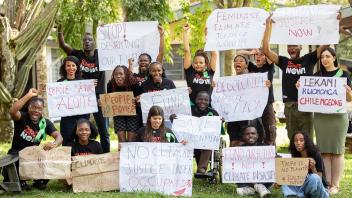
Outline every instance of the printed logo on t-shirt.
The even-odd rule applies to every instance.
[[[82,59],[81,64],[80,66],[82,71],[89,73],[94,73],[99,71],[99,70],[95,63],[89,63],[84,59]]]
[[[89,152],[78,152],[80,153],[75,153],[75,156],[90,155],[94,153]]]
[[[193,83],[196,84],[211,84],[210,78],[205,78],[202,76],[198,74],[195,74],[195,76],[193,80]]]
[[[35,131],[27,125],[26,125],[24,129],[20,135],[21,138],[29,142],[34,142],[35,138],[37,134],[37,132]]]
[[[296,63],[298,64],[296,64],[289,60],[288,63],[288,65],[286,69],[286,74],[300,75],[305,74],[306,74],[306,68],[302,68],[302,64]]]
[[[161,138],[160,137],[156,137],[154,136],[152,140],[154,142],[161,142]]]

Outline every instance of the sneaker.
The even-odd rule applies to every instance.
[[[245,187],[237,188],[236,190],[237,194],[241,196],[252,195],[256,194],[255,193],[255,189],[249,186]]]
[[[261,198],[266,197],[271,194],[269,190],[262,184],[255,184],[254,187],[255,191],[258,192]]]
[[[29,190],[32,188],[25,182],[27,181],[20,181],[21,189],[23,191]]]
[[[47,182],[44,180],[36,180],[34,181],[32,186],[40,190],[44,190],[46,188]]]

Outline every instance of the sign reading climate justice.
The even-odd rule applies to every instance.
[[[132,58],[137,61],[139,55],[146,52],[151,55],[151,56],[154,61],[157,56],[159,49],[160,36],[157,27],[159,22],[155,21],[142,22],[141,21],[137,22],[128,22],[109,24],[97,27],[97,43],[99,62],[99,70],[112,70],[118,65],[128,65],[128,59]]]
[[[300,79],[300,86],[298,90],[298,107],[299,111],[308,112],[333,113],[346,113],[346,90],[344,86],[347,82],[347,78],[325,77],[301,76]]]
[[[268,14],[265,10],[256,8],[232,8],[230,9],[217,9],[213,11],[207,20],[207,36],[205,48],[206,51],[226,50],[233,49],[258,48],[261,46],[262,36],[265,29],[265,20],[268,16]]]

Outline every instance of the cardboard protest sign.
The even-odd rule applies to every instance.
[[[160,36],[157,27],[159,22],[155,21],[142,21],[138,22],[128,22],[109,24],[97,27],[97,46],[99,53],[99,70],[113,70],[116,65],[128,65],[128,59],[133,58],[134,60],[138,60],[138,56],[142,53],[148,52],[151,56],[154,61],[157,56],[159,49]]]
[[[216,79],[216,86],[212,93],[212,107],[218,112],[220,116],[224,117],[225,121],[228,122],[244,120],[251,120],[262,116],[265,107],[267,103],[269,91],[268,87],[265,86],[265,80],[267,80],[267,73],[253,73],[249,74],[244,74],[235,76],[221,77]]]
[[[165,120],[169,120],[169,116],[173,114],[180,115],[191,115],[191,109],[188,89],[186,88],[181,88],[177,89],[173,89],[154,92],[145,93],[141,95],[141,103],[143,122],[146,123],[147,118],[149,111],[150,108],[155,105],[162,107],[164,111],[164,116]]]
[[[134,192],[138,191],[149,192],[159,192],[167,195],[182,196],[192,196],[192,186],[193,168],[192,164],[193,158],[193,148],[177,143],[122,143],[120,154],[120,192]]]
[[[71,177],[71,147],[59,147],[46,151],[40,146],[30,146],[32,147],[27,147],[19,152],[19,175],[22,180],[31,179],[65,179]]]
[[[298,90],[298,107],[299,111],[308,112],[333,113],[346,113],[346,88],[343,86],[348,83],[346,78],[330,77],[322,77],[304,76],[300,76],[300,86]]]
[[[173,121],[172,130],[176,136],[178,140],[187,140],[188,144],[192,145],[196,149],[218,150],[220,145],[221,123],[222,125],[221,117],[217,116],[204,116],[200,118],[191,116],[179,116]]]
[[[280,185],[302,186],[305,180],[308,173],[308,166],[309,162],[308,158],[276,158],[275,160],[276,172],[276,183]]]
[[[107,154],[91,155],[86,155],[76,156],[72,157],[73,160],[72,163],[73,192],[95,192],[104,191],[119,190],[119,153],[105,153]]]
[[[222,154],[223,164],[223,168],[222,175],[223,183],[254,183],[258,182],[260,183],[275,182],[275,146],[244,146],[242,147],[235,147],[225,148]]]
[[[123,116],[127,116],[136,115],[136,110],[135,105],[133,99],[134,99],[133,92],[113,92],[115,93],[104,94],[100,94],[100,98],[101,106],[103,114],[104,117]]]
[[[217,9],[213,11],[207,20],[207,35],[205,47],[205,51],[212,51],[223,50],[236,49],[255,48],[259,48],[261,44],[262,38],[265,28],[265,21],[268,16],[268,14],[265,10],[256,8],[233,8],[229,9]]]
[[[78,115],[97,112],[98,110],[96,97],[95,93],[95,89],[94,80],[79,80],[75,81],[66,81],[62,82],[48,83],[46,88],[48,104],[49,117],[53,118],[60,117]]]
[[[335,44],[339,44],[339,20],[337,20],[337,16],[341,6],[331,5],[310,5],[308,6],[290,7],[280,8],[276,9],[273,14],[272,19],[276,23],[273,23],[271,35],[270,43],[275,44],[304,45],[314,45]]]

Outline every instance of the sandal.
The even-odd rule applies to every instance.
[[[334,195],[339,193],[339,188],[335,186],[331,186],[328,190],[330,195]]]

